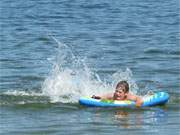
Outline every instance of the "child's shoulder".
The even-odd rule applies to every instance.
[[[134,94],[130,92],[127,94],[127,99],[132,100],[133,100],[137,98],[137,95]]]

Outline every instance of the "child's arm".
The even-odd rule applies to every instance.
[[[129,94],[128,97],[129,100],[132,100],[136,102],[136,106],[139,107],[141,107],[143,103],[142,97],[141,99],[140,97],[135,95]]]
[[[113,99],[113,94],[111,93],[110,93],[103,95],[99,96],[93,95],[92,98],[99,99],[109,99],[109,100]]]
[[[101,96],[103,100],[104,99],[107,99],[112,100],[113,98],[113,93],[108,93],[106,94]]]

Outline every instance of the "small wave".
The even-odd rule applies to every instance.
[[[166,53],[166,51],[158,48],[153,48],[151,47],[144,50],[144,52],[148,54],[160,54],[158,53],[162,54]]]
[[[146,49],[145,48],[144,53],[151,54],[166,54],[174,56],[172,55],[176,56],[179,56],[180,52],[179,50],[169,49],[168,50],[166,49],[158,48],[154,47],[150,47]]]
[[[21,96],[43,96],[43,93],[39,93],[31,91],[24,91],[14,90],[10,90],[2,93],[4,95],[8,95]]]
[[[54,104],[66,104],[75,105],[78,103],[78,99],[74,98],[73,95],[69,95],[67,94],[65,95],[57,94],[57,99],[59,100],[53,100],[54,96],[50,95],[46,95],[43,93],[39,92],[35,92],[21,91],[16,90],[12,91],[13,90],[5,92],[0,93],[0,106],[14,106],[18,105],[23,106],[21,105],[28,107],[38,107],[36,108],[48,107]],[[180,93],[168,92],[170,96],[169,102],[167,104],[167,109],[173,109],[177,110],[179,108],[178,104],[180,103]],[[73,102],[71,101],[76,100]]]
[[[13,90],[15,91],[11,90],[9,91],[0,93],[0,105],[15,105],[19,104],[19,105],[31,103],[45,103],[50,102],[49,98],[48,97],[43,95],[42,93],[32,92],[23,91]]]

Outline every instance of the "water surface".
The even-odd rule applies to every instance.
[[[119,1],[97,0],[87,1],[83,0],[77,1],[59,1],[41,0],[37,1],[31,0],[25,2],[22,0],[1,0],[0,5],[1,10],[0,23],[1,32],[0,35],[0,100],[0,134],[18,134],[16,135],[33,134],[55,135],[64,134],[97,134],[101,135],[108,134],[133,134],[137,135],[146,134],[162,134],[166,135],[180,133],[179,127],[180,123],[179,110],[180,66],[179,21],[179,8],[177,0],[167,1],[148,1],[138,0],[133,2],[129,0]],[[78,99],[82,96],[103,93],[112,91],[119,80],[127,80],[130,85],[131,91],[141,95],[145,94],[150,90],[154,92],[159,91],[164,91],[170,93],[170,100],[165,106],[137,109],[107,108],[89,108],[78,105]]]

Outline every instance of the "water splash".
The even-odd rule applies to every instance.
[[[54,63],[52,64],[54,65],[52,70],[50,74],[46,79],[43,84],[43,93],[51,97],[52,102],[59,102],[57,101],[64,102],[77,102],[80,96],[90,95],[101,89],[104,89],[103,86],[102,82],[97,74],[95,74],[89,69],[85,63],[85,58],[81,58],[77,56],[75,56],[70,47],[60,42],[56,39],[53,36],[53,38],[58,44],[58,53]]]
[[[57,42],[58,46],[58,53],[53,64],[53,68],[51,72],[47,78],[45,80],[42,86],[42,93],[50,97],[52,103],[53,102],[62,102],[66,103],[73,102],[77,102],[80,97],[83,96],[90,96],[94,94],[101,94],[109,92],[112,92],[117,82],[123,80],[127,80],[130,85],[130,86],[135,92],[137,88],[138,88],[132,78],[132,73],[130,69],[128,69],[124,72],[120,70],[112,75],[112,79],[111,77],[112,82],[110,83],[105,82],[107,81],[102,81],[102,80],[98,74],[94,72],[87,66],[86,62],[86,58],[82,58],[78,56],[75,55],[70,47],[60,42],[55,38],[53,36],[53,39]],[[107,79],[102,79],[105,80]]]

